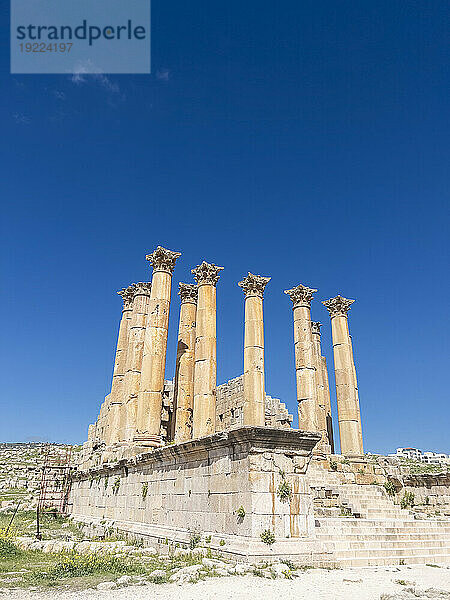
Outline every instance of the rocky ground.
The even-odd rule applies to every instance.
[[[266,600],[298,600],[304,598],[311,600],[408,600],[427,599],[448,600],[450,596],[450,570],[446,568],[439,568],[427,566],[413,566],[409,567],[330,570],[315,569],[303,571],[291,580],[259,577],[252,574],[241,576],[232,575],[211,578],[195,583],[184,583],[181,588],[177,583],[129,585],[118,589],[111,589],[107,586],[102,590],[71,591],[67,589],[57,589],[45,591],[8,590],[7,598],[13,600],[100,600],[104,599],[113,600],[205,600],[252,600],[261,596]]]

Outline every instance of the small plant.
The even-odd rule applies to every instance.
[[[424,500],[425,505],[427,505],[427,507],[430,503],[430,501],[429,496],[426,496]]]
[[[407,584],[409,583],[404,580],[395,580],[395,584],[396,583],[403,586],[409,585]]]
[[[142,496],[142,500],[143,498],[144,502],[148,494],[148,482],[144,482],[142,485],[142,492],[141,490]]]
[[[405,491],[403,496],[400,502],[401,509],[405,509],[409,507],[413,507],[415,503],[415,498],[414,493]]]
[[[205,537],[205,543],[207,543],[207,544],[211,543],[212,536],[210,535],[209,535]]]
[[[341,505],[340,510],[340,516],[345,517],[350,517],[352,514],[351,509],[348,507]]]
[[[283,477],[283,480],[278,487],[277,492],[278,497],[279,497],[282,502],[286,502],[290,500],[292,495],[292,491],[291,486]]]
[[[197,532],[193,532],[190,537],[189,546],[191,550],[192,550],[197,547],[201,540],[201,535]]]
[[[341,464],[344,464],[349,465],[350,463],[350,462],[348,458],[344,458],[341,460]]]
[[[260,535],[262,542],[268,545],[272,545],[275,541],[275,536],[273,532],[272,533],[269,529],[265,529]]]
[[[404,559],[400,559],[399,561],[399,565],[401,566],[405,565],[405,563]]]
[[[365,471],[364,473],[364,469],[360,468],[358,470],[358,474],[363,475],[364,475]]]
[[[106,475],[104,481],[104,486],[105,490],[107,489],[109,481],[109,477],[110,476]]]
[[[244,508],[242,505],[236,510],[236,514],[238,518],[242,520],[245,516],[246,513]]]
[[[7,533],[5,529],[0,529],[0,559],[6,559],[18,556],[22,553],[20,549],[14,544],[13,539],[13,535],[9,532]]]
[[[116,494],[118,491],[120,487],[120,484],[121,480],[119,476],[117,476],[114,481],[112,488],[113,493]]]
[[[332,460],[330,460],[330,469],[333,471],[337,471],[338,465],[336,461]]]
[[[432,564],[426,564],[427,567],[437,568],[441,568],[441,566],[440,565]]]
[[[290,560],[288,559],[281,559],[281,561],[280,562],[286,565],[290,571],[293,571],[297,569],[296,565]]]
[[[221,539],[219,543],[220,546],[225,546],[225,540]]]
[[[394,497],[396,493],[396,489],[394,484],[392,481],[388,481],[384,483],[383,486],[386,492],[390,497]]]

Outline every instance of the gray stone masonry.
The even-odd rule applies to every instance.
[[[243,425],[243,408],[244,402],[243,379],[243,374],[218,386],[216,392],[216,431],[223,431]],[[290,428],[293,420],[293,416],[289,414],[285,404],[278,399],[270,396],[266,394],[265,401],[265,425],[274,428]]]

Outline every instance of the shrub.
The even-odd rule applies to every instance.
[[[225,540],[221,539],[219,543],[220,546],[224,546],[225,544]]]
[[[148,493],[148,483],[146,482],[142,484],[142,499],[145,501],[146,498]]]
[[[112,484],[112,489],[113,493],[117,493],[120,487],[121,480],[119,476],[117,476],[114,481],[113,486]]]
[[[246,513],[244,508],[242,505],[236,510],[236,514],[239,519],[243,519],[244,518]]]
[[[19,555],[23,552],[14,544],[13,539],[13,535],[10,533],[6,533],[6,529],[0,529],[0,559],[5,559],[14,557]]]
[[[190,549],[195,549],[193,548],[197,547],[201,540],[201,536],[199,533],[195,532],[193,532],[190,537],[189,545]]]
[[[394,484],[392,481],[388,481],[384,483],[383,486],[386,492],[389,496],[394,497],[396,493],[396,489]]]
[[[278,497],[279,497],[282,502],[286,502],[290,500],[292,493],[291,485],[283,478],[283,480],[278,487],[277,492]]]
[[[332,460],[330,460],[330,469],[333,471],[337,471],[338,465],[336,461]]]
[[[260,535],[261,541],[268,545],[272,545],[275,541],[275,536],[273,532],[272,533],[269,529],[265,529]]]
[[[105,490],[107,489],[109,481],[109,476],[105,476],[104,482],[104,486]]]
[[[409,507],[413,507],[415,502],[415,498],[414,493],[405,491],[400,503],[401,509],[405,509]]]
[[[425,505],[429,505],[430,501],[429,496],[426,496],[425,499]]]
[[[212,536],[210,535],[209,535],[205,537],[205,543],[207,543],[207,544],[211,543]]]

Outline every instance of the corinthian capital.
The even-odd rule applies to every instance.
[[[320,329],[322,325],[320,322],[311,322],[312,332],[314,334],[318,334],[319,336],[321,332]]]
[[[356,300],[348,299],[338,295],[337,296],[326,301],[322,301],[322,303],[327,309],[329,313],[331,318],[338,316],[346,316],[351,304]]]
[[[186,302],[188,303],[197,304],[198,292],[197,286],[193,284],[179,283],[179,289],[178,294],[181,299],[182,304]]]
[[[309,288],[300,284],[299,285],[289,290],[285,290],[284,293],[289,295],[290,298],[293,303],[293,308],[301,306],[305,306],[310,308],[311,302],[313,298],[313,294],[317,291],[317,289]]]
[[[126,309],[132,308],[131,307],[134,297],[136,284],[131,284],[131,285],[117,292],[122,298],[123,300],[123,308]]]
[[[210,285],[216,285],[219,279],[219,272],[224,269],[224,267],[218,266],[203,261],[200,265],[191,270],[195,280],[199,286],[207,284]]]
[[[159,245],[154,252],[146,256],[146,260],[149,261],[153,268],[154,272],[160,271],[172,274],[175,266],[176,261],[181,255],[181,253],[175,252],[164,248]]]
[[[245,294],[246,298],[252,296],[257,296],[263,298],[264,291],[265,287],[271,278],[262,276],[254,275],[249,272],[247,276],[241,281],[238,284],[243,290]]]
[[[139,295],[143,295],[150,296],[151,290],[151,283],[149,282],[140,282],[135,284],[134,285],[134,296]]]

